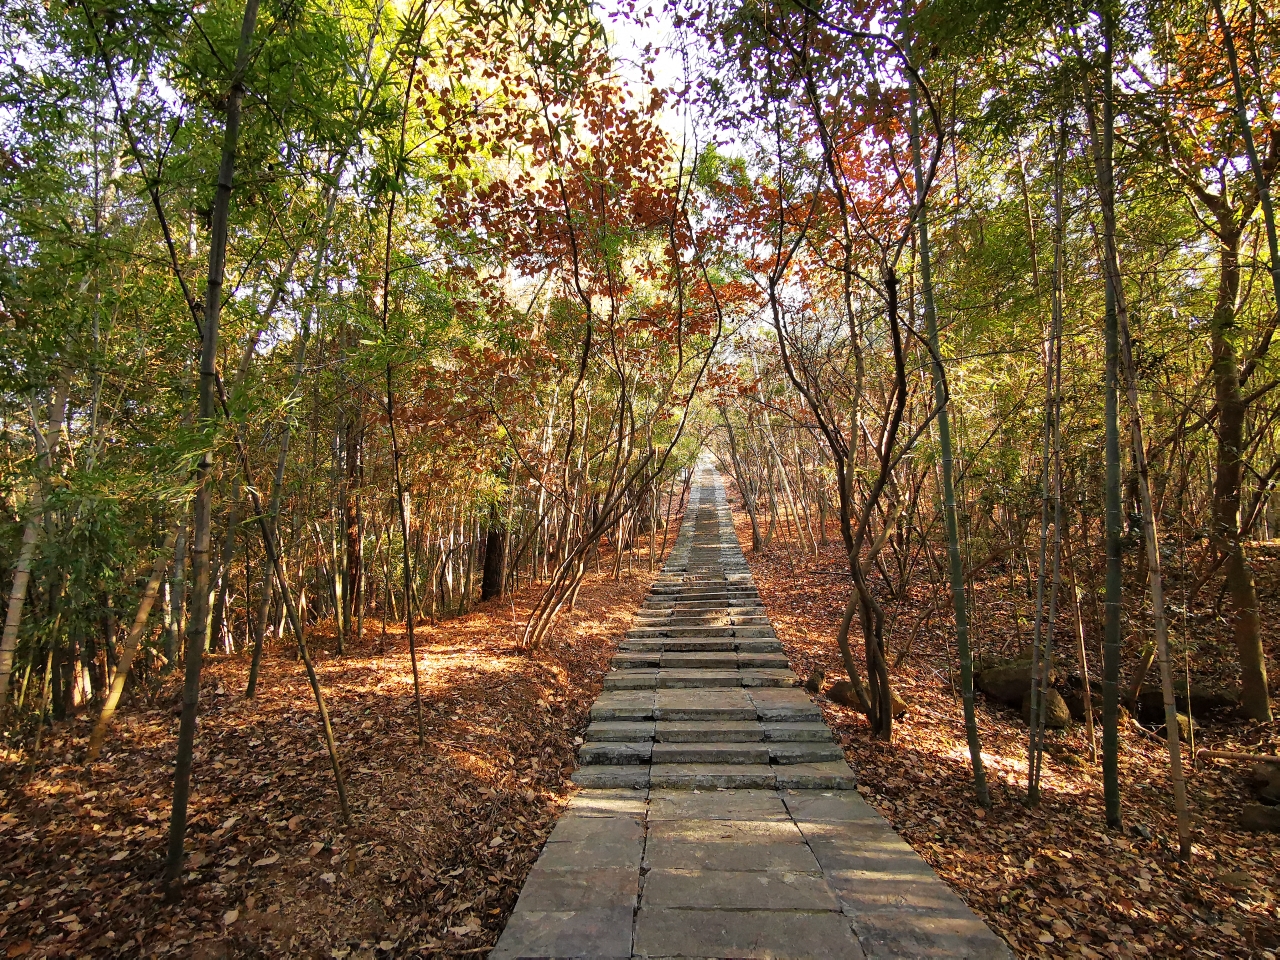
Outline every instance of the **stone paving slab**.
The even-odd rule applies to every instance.
[[[565,816],[594,817],[631,817],[641,820],[647,819],[648,812],[647,793],[625,788],[580,790],[570,801],[565,811]]]
[[[649,824],[659,820],[690,820],[789,821],[790,816],[781,795],[775,790],[757,790],[745,789],[707,792],[667,789],[654,789],[649,792],[648,819]]]
[[[760,603],[737,543],[720,481],[704,471],[692,490],[686,517],[666,564],[604,680],[604,691],[592,707],[573,778],[580,788],[547,840],[492,957],[502,960],[565,958],[847,958],[1011,960],[1008,948],[853,789],[857,780],[815,704],[799,686]]]
[[[753,910],[803,910],[836,911],[840,906],[830,887],[820,875],[787,871],[738,871],[653,868],[646,874],[644,889],[646,908]]]
[[[847,923],[839,913],[777,910],[696,910],[641,907],[635,922],[634,957],[766,958],[770,960],[810,960],[817,957],[860,958],[864,956]]]

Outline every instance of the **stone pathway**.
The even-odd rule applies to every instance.
[[[700,468],[681,530],[665,567],[614,659],[603,693],[592,707],[575,781],[582,787],[550,835],[491,959],[518,958],[836,958],[1010,958],[1008,948],[854,790],[855,778],[817,708],[797,683],[762,607],[734,533],[720,477],[708,467]]]

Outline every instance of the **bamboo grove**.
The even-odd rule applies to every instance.
[[[643,541],[649,566],[665,551],[693,458],[709,444],[736,488],[758,552],[776,537],[814,552],[833,539],[847,552],[849,581],[836,647],[873,731],[893,737],[893,675],[928,622],[948,625],[978,798],[987,802],[973,668],[985,656],[1028,645],[1042,703],[1055,659],[1098,685],[1110,820],[1122,817],[1116,769],[1121,707],[1150,673],[1162,687],[1173,785],[1181,790],[1175,671],[1208,655],[1187,625],[1210,610],[1228,619],[1243,716],[1270,720],[1267,657],[1250,545],[1280,523],[1271,496],[1280,467],[1273,340],[1280,273],[1270,182],[1280,161],[1274,10],[1260,3],[1137,4],[1087,10],[1045,5],[732,3],[665,8],[687,74],[678,91],[625,79],[610,51],[610,19],[586,4],[249,1],[203,4],[10,3],[3,16],[0,303],[6,621],[0,645],[0,708],[11,745],[36,753],[45,723],[92,716],[91,756],[110,741],[113,711],[179,672],[184,678],[168,867],[179,875],[205,652],[250,657],[249,698],[273,648],[291,648],[306,665],[343,817],[346,786],[312,657],[403,631],[416,672],[415,624],[446,619],[516,590],[538,592],[520,643],[541,646],[591,570],[621,567]],[[1007,622],[977,621],[974,591],[1004,579],[1023,605]],[[1035,802],[1044,717],[1032,692],[1028,789]],[[906,609],[909,585],[937,585],[925,610]]]

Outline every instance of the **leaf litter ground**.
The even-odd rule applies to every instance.
[[[269,658],[256,702],[241,699],[248,664],[241,656],[208,659],[183,903],[166,904],[159,882],[167,825],[178,690],[176,677],[152,701],[123,709],[103,760],[86,771],[80,763],[89,727],[85,718],[54,728],[35,767],[18,750],[0,754],[0,941],[7,956],[271,956],[362,957],[483,955],[494,944],[551,826],[570,794],[575,745],[614,648],[648,586],[647,574],[617,581],[593,576],[546,652],[518,654],[515,629],[533,600],[528,592],[421,631],[426,749],[417,748],[409,664],[403,636],[367,623],[365,644],[343,657],[317,656],[353,799],[353,825],[341,828],[330,772],[301,666],[281,652]],[[873,742],[861,715],[819,698],[860,777],[860,790],[942,876],[1023,956],[1272,957],[1280,940],[1280,857],[1272,836],[1240,832],[1234,822],[1248,795],[1244,765],[1223,763],[1189,774],[1196,859],[1179,865],[1162,744],[1129,729],[1121,737],[1126,831],[1104,828],[1100,772],[1089,763],[1082,727],[1049,734],[1042,804],[1025,807],[1026,729],[1015,712],[977,700],[994,808],[983,812],[973,801],[959,704],[953,693],[948,617],[939,612],[896,634],[915,634],[911,657],[893,676],[911,711],[897,722],[892,747]],[[814,558],[776,540],[773,550],[747,558],[792,664],[803,676],[816,666],[840,676],[833,639],[848,587],[841,548],[834,544]],[[999,578],[979,583],[976,646],[1010,653],[1025,632],[1026,605]],[[1277,727],[1224,722],[1200,729],[1198,746],[1272,753]],[[1275,556],[1258,574],[1268,617],[1275,615],[1280,565]],[[1226,637],[1212,616],[1196,651],[1202,663]],[[918,615],[938,600],[922,585],[906,606]],[[744,516],[737,516],[739,538],[750,545]]]
[[[284,642],[266,659],[257,699],[244,700],[247,656],[212,656],[206,659],[182,903],[166,904],[162,889],[180,685],[174,676],[151,702],[122,707],[100,763],[82,766],[90,723],[86,715],[48,731],[38,764],[12,749],[0,757],[0,957],[242,957],[246,956],[366,957],[483,955],[495,942],[543,842],[570,795],[576,743],[614,650],[652,577],[625,573],[620,581],[592,575],[543,652],[520,653],[515,644],[535,591],[482,605],[469,615],[418,628],[426,747],[417,744],[411,670],[403,635],[366,621],[364,644],[342,657],[324,654],[320,629],[311,639],[347,777],[353,824],[343,828],[316,711],[301,664],[286,655]]]

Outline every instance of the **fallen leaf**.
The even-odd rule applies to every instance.
[[[224,924],[225,925],[229,926],[235,923],[239,916],[239,912],[238,909],[232,909],[225,912],[222,919]]]
[[[277,852],[253,862],[253,867],[263,867],[272,865],[279,861],[280,856]]]

